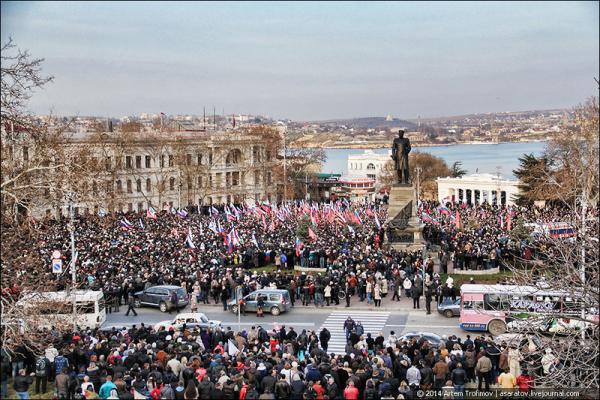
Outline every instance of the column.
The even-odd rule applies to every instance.
[[[474,205],[475,205],[475,191],[476,190],[472,189],[470,191],[471,194],[470,195],[471,204]]]

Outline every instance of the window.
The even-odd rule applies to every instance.
[[[169,159],[168,164],[169,167],[173,167],[174,165],[174,157],[173,155],[169,155]]]
[[[136,167],[137,169],[141,169],[142,167],[142,161],[141,156],[136,156]]]
[[[198,166],[202,165],[202,154],[197,154],[197,165],[200,165]]]
[[[148,178],[146,180],[146,192],[151,192],[151,180],[152,179]]]
[[[108,193],[112,193],[113,191],[113,182],[111,181],[107,181],[106,184],[106,192]]]
[[[231,179],[232,183],[231,181],[232,186],[238,186],[240,183],[240,175],[239,171],[236,171],[232,173]],[[270,175],[270,172],[269,173]]]
[[[221,173],[217,173],[216,176],[216,183],[217,187],[223,187],[224,182],[223,181],[223,174]]]
[[[261,162],[260,146],[253,146],[253,161],[256,163]]]
[[[95,313],[95,302],[91,301],[87,302],[77,302],[76,305],[76,309],[78,314],[91,314]]]
[[[126,156],[126,168],[128,169],[132,169],[132,157],[130,156]]]
[[[197,186],[198,188],[202,188],[203,184],[203,180],[202,176],[198,176],[197,179]]]
[[[143,210],[143,204],[144,203],[141,202],[137,203],[137,210],[138,212],[142,212]]]
[[[280,294],[269,294],[269,301],[273,302],[277,302],[280,301]]]
[[[376,175],[374,174],[367,174],[367,178],[372,179],[376,179]]]
[[[267,184],[270,185],[272,184],[272,174],[269,170],[267,173]]]
[[[186,164],[187,166],[191,166],[192,162],[192,154],[188,154],[190,153],[186,154]]]
[[[248,295],[244,298],[246,302],[252,302],[256,301],[256,294],[250,294]]]
[[[230,151],[227,155],[226,160],[226,166],[230,166],[239,164],[240,163],[242,159],[242,155],[240,150],[239,149],[235,149]]]
[[[132,182],[131,180],[127,180],[127,193],[132,193]]]
[[[136,191],[139,192],[137,193],[142,192],[142,186],[141,179],[137,179],[136,182]]]
[[[151,168],[151,157],[148,155],[146,155],[145,158],[145,167],[147,168]]]
[[[375,170],[375,165],[373,163],[369,163],[367,166],[367,170]]]
[[[165,166],[165,157],[166,156],[162,155],[160,157],[160,168],[164,168]]]
[[[26,163],[28,161],[29,157],[29,150],[27,146],[23,146],[23,159]]]
[[[169,181],[169,187],[171,191],[175,190],[175,178],[173,177],[171,177]]]
[[[464,301],[463,304],[463,309],[468,310],[480,310],[484,308],[483,305],[483,301]]]
[[[133,205],[132,203],[128,203],[128,210],[129,212],[133,212]]]
[[[122,184],[121,180],[117,180],[116,183],[116,189],[117,193],[121,194],[123,191]]]
[[[213,157],[212,150],[209,154],[209,165],[211,165],[212,167],[213,161]]]
[[[116,159],[116,167],[117,169],[121,169],[122,167],[122,156],[117,156]]]
[[[212,174],[210,175],[209,176],[209,187],[211,187],[212,189],[213,185],[213,178]]]
[[[106,159],[105,160],[104,164],[105,166],[105,170],[108,171],[110,170],[112,165],[111,158],[112,157],[108,156],[104,158]]]

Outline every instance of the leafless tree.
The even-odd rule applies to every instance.
[[[576,119],[568,133],[548,143],[545,154],[554,162],[555,168],[548,172],[547,179],[555,184],[558,201],[553,202],[555,207],[562,207],[561,215],[554,218],[572,227],[577,234],[575,238],[553,238],[543,233],[536,241],[529,238],[527,246],[531,249],[531,257],[517,258],[507,266],[512,270],[514,282],[520,285],[537,285],[541,292],[563,293],[550,301],[557,305],[552,310],[542,313],[532,313],[522,323],[512,324],[516,332],[536,336],[543,342],[551,341],[551,345],[524,349],[530,358],[541,360],[557,360],[558,368],[553,366],[547,374],[541,374],[536,384],[555,387],[599,388],[599,338],[598,311],[600,307],[598,241],[599,236],[598,211],[598,108],[597,98],[576,109]],[[513,234],[514,245],[519,246],[523,241],[523,234],[517,229]],[[533,303],[547,300],[541,294],[532,298]]]

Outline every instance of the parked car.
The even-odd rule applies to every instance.
[[[205,314],[201,313],[179,313],[174,319],[170,320],[162,321],[154,325],[154,329],[158,331],[160,327],[165,327],[166,330],[169,330],[172,326],[175,330],[179,330],[185,323],[186,328],[213,328],[217,327],[221,325],[221,321],[215,320],[209,320]]]
[[[166,312],[176,307],[171,301],[171,294],[176,291],[178,299],[178,306],[182,308],[186,307],[188,304],[188,296],[186,290],[179,286],[167,285],[161,285],[150,287],[134,294],[135,298],[135,306],[138,307],[145,305],[159,308],[161,312]]]
[[[438,312],[448,318],[460,316],[460,297],[453,302],[451,299],[448,299],[437,306]]]
[[[288,291],[280,289],[261,289],[252,292],[244,297],[246,312],[257,312],[257,305],[259,296],[263,298],[265,304],[263,308],[263,312],[268,312],[275,316],[279,315],[282,312],[288,312],[291,308],[291,299]],[[236,313],[238,312],[238,301],[234,299],[228,302],[228,307],[231,312]]]
[[[408,342],[415,338],[419,340],[422,338],[427,341],[430,345],[434,347],[438,347],[441,345],[442,341],[441,337],[435,333],[425,332],[408,332],[399,338],[400,341],[406,341]]]

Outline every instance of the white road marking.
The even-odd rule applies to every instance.
[[[357,312],[335,311],[330,314],[319,330],[320,332],[323,328],[327,328],[331,334],[331,338],[328,344],[328,353],[332,352],[337,353],[344,353],[346,344],[346,338],[343,326],[344,322],[350,315],[355,322],[360,322],[364,328],[365,333],[378,334],[385,326],[391,312],[370,312],[372,311]]]

